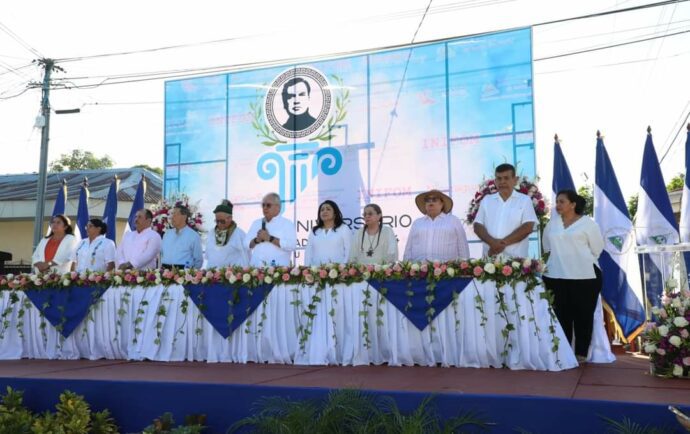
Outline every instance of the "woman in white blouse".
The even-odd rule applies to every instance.
[[[604,247],[604,241],[599,227],[592,219],[584,215],[585,200],[573,190],[563,190],[558,193],[556,201],[556,210],[559,216],[551,219],[544,230],[543,239],[544,251],[550,253],[543,279],[546,287],[554,293],[554,309],[569,342],[572,342],[573,330],[575,334],[575,352],[579,362],[585,361],[588,353],[593,329],[593,317],[602,284],[601,272],[598,266],[598,259]]]
[[[365,225],[356,231],[352,239],[349,261],[362,264],[371,264],[392,263],[397,261],[398,257],[398,240],[390,227],[382,225],[382,210],[378,205],[373,203],[365,206],[363,212],[363,216]]]
[[[309,266],[330,263],[346,263],[349,255],[352,235],[348,226],[343,224],[343,218],[342,213],[336,203],[330,200],[325,200],[319,207],[317,223],[309,234],[307,245],[305,249],[305,265]]]
[[[43,238],[39,243],[32,256],[32,264],[37,272],[46,273],[53,272],[61,274],[69,272],[72,261],[71,260],[72,255],[76,247],[77,240],[73,235],[73,230],[70,219],[66,215],[59,214],[52,218],[50,224],[50,231],[47,237]]]
[[[89,220],[85,228],[88,237],[80,241],[78,246],[72,257],[73,262],[72,270],[82,273],[88,270],[97,272],[110,271],[115,268],[116,248],[114,242],[106,237],[107,229],[107,224],[100,219],[95,218]]]

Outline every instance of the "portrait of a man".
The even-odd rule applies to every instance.
[[[288,115],[287,121],[282,125],[286,130],[293,131],[300,131],[305,129],[312,125],[316,120],[309,112],[310,104],[311,86],[304,78],[296,77],[287,81],[284,85],[282,91],[282,96],[283,106]]]

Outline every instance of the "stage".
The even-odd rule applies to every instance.
[[[3,391],[7,384],[26,392],[25,402],[34,410],[53,407],[60,391],[68,388],[86,396],[95,409],[109,408],[125,432],[141,429],[155,417],[170,410],[180,422],[186,414],[206,413],[213,432],[222,432],[238,418],[252,414],[256,400],[264,396],[288,396],[293,399],[323,397],[329,389],[356,388],[394,397],[402,408],[412,408],[425,396],[433,393],[440,415],[449,417],[466,410],[480,411],[488,422],[496,423],[489,432],[515,432],[516,427],[532,432],[597,432],[606,428],[599,417],[604,416],[620,421],[624,416],[642,424],[676,426],[673,417],[664,407],[669,404],[678,405],[687,412],[690,408],[690,382],[678,379],[659,379],[648,374],[648,358],[628,353],[617,355],[618,360],[611,364],[590,364],[561,372],[518,371],[505,369],[365,366],[350,367],[188,362],[168,362],[101,360],[22,360],[0,361]]]

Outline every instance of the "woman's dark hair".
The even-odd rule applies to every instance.
[[[329,205],[333,209],[334,215],[334,232],[343,224],[343,218],[342,213],[338,206],[335,202],[330,200],[326,200],[320,204],[318,208],[317,223],[313,228],[314,235],[317,229],[323,228],[324,223],[320,216],[320,211],[324,205]]]
[[[97,218],[93,218],[88,221],[94,226],[100,229],[100,234],[103,235],[107,233],[107,224],[102,220]]]
[[[73,235],[73,228],[71,224],[71,220],[66,216],[63,214],[57,214],[51,218],[51,222],[56,218],[61,220],[65,226],[65,234]],[[47,236],[46,237],[46,238],[50,238],[53,234],[52,229]]]
[[[382,211],[379,205],[374,203],[366,204],[363,209],[372,208],[378,215],[382,215]],[[379,227],[376,244],[373,248],[376,249],[380,243],[380,239],[382,230],[383,222],[382,224],[382,217],[379,221]],[[363,251],[364,245],[364,240],[366,232],[366,226],[364,226],[362,232],[361,247]]]
[[[563,195],[567,198],[570,203],[575,203],[575,208],[574,210],[577,215],[583,215],[584,210],[586,205],[586,200],[582,196],[578,195],[576,191],[569,189],[558,191],[557,196]]]

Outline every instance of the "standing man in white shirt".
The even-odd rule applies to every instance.
[[[492,256],[501,255],[509,257],[527,257],[529,253],[529,243],[528,238],[538,220],[531,200],[528,196],[515,190],[518,180],[514,165],[505,163],[496,167],[495,174],[495,181],[498,192],[484,197],[480,205],[474,224],[474,232],[483,242],[483,256]]]
[[[281,211],[281,197],[275,193],[268,193],[262,200],[262,209],[264,217],[253,222],[249,230],[246,243],[251,252],[250,265],[255,267],[276,265],[287,266],[291,264],[291,255],[295,251],[297,244],[295,225],[292,221],[279,215]]]
[[[237,225],[233,218],[233,204],[228,200],[223,200],[214,210],[216,224],[213,232],[213,236],[208,235],[206,248],[207,268],[216,268],[234,266],[240,266],[244,267],[249,265],[249,254],[245,242],[245,233]]]
[[[415,201],[417,207],[424,216],[415,220],[409,233],[403,259],[413,261],[433,260],[446,261],[469,257],[469,248],[462,222],[455,216],[450,213],[453,207],[453,202],[450,197],[438,190],[431,190],[416,196]]]
[[[117,264],[118,268],[123,270],[130,269],[150,269],[157,268],[157,261],[161,246],[161,236],[151,228],[153,214],[148,209],[141,209],[135,213],[135,231],[126,232],[117,250]]]

